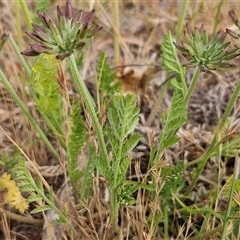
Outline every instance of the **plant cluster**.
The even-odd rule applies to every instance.
[[[97,62],[98,93],[101,97],[100,106],[96,104],[80,74],[76,60],[75,53],[79,51],[83,52],[86,41],[103,28],[93,23],[95,10],[85,13],[80,9],[74,17],[71,2],[67,0],[64,8],[57,7],[58,24],[54,22],[52,18],[45,12],[37,12],[41,25],[32,23],[33,32],[25,32],[34,43],[29,44],[29,49],[20,52],[25,56],[37,57],[36,61],[29,67],[17,48],[12,36],[4,33],[0,40],[1,51],[7,40],[16,48],[16,52],[29,78],[30,97],[34,99],[37,109],[50,132],[44,133],[39,125],[31,115],[27,107],[18,96],[0,68],[0,76],[1,81],[17,103],[52,155],[56,159],[61,163],[62,157],[49,139],[49,135],[57,140],[65,154],[66,175],[70,178],[67,183],[73,190],[77,200],[76,206],[79,219],[83,217],[93,193],[93,187],[96,177],[101,178],[107,186],[110,195],[109,199],[111,224],[116,233],[120,233],[120,210],[124,210],[137,204],[135,195],[140,193],[147,192],[150,206],[154,206],[148,217],[149,232],[148,239],[156,237],[158,226],[163,226],[162,238],[169,239],[169,230],[173,214],[168,213],[177,205],[178,214],[190,215],[195,214],[204,214],[219,219],[220,224],[210,232],[205,233],[201,230],[192,229],[200,234],[201,239],[206,239],[212,234],[220,232],[223,240],[227,235],[228,220],[231,216],[239,213],[239,185],[236,171],[224,188],[223,195],[230,203],[226,213],[215,211],[213,204],[207,207],[197,206],[188,206],[185,200],[189,198],[210,156],[216,155],[219,148],[229,141],[229,136],[221,137],[228,118],[240,91],[240,78],[226,109],[216,129],[216,134],[211,144],[204,155],[187,165],[181,160],[176,166],[167,166],[163,157],[164,151],[171,147],[179,141],[177,134],[178,130],[188,121],[188,103],[202,72],[218,70],[220,68],[232,68],[231,60],[240,55],[239,44],[231,47],[231,42],[225,39],[229,35],[236,39],[240,39],[240,34],[230,29],[226,29],[224,33],[218,32],[210,38],[203,25],[199,28],[193,28],[187,23],[184,33],[184,38],[180,44],[176,42],[170,31],[166,33],[161,47],[162,53],[162,67],[169,73],[173,75],[169,86],[174,90],[171,105],[164,122],[164,126],[158,140],[153,143],[150,150],[149,165],[149,170],[146,177],[136,181],[127,178],[127,174],[131,161],[131,151],[138,145],[141,138],[140,134],[134,133],[139,121],[139,110],[135,94],[122,94],[120,84],[116,82],[116,75],[107,62],[105,54],[101,53]],[[75,223],[71,219],[68,205],[64,203],[61,205],[57,196],[38,171],[37,181],[27,169],[26,164],[30,164],[35,168],[34,163],[21,151],[17,166],[8,166],[6,158],[0,164],[10,171],[14,172],[12,181],[10,174],[4,173],[0,179],[0,189],[4,189],[4,203],[14,207],[21,213],[28,209],[28,203],[35,203],[31,214],[52,210],[57,214],[56,221],[68,227],[74,239],[78,239],[80,235]],[[81,97],[81,103],[69,100],[66,91],[63,95],[62,88],[67,88],[64,81],[59,83],[53,80],[59,72],[60,68],[70,72],[73,83],[77,85],[77,90]],[[185,169],[193,164],[197,166],[189,178],[190,184],[185,188]],[[86,169],[80,169],[78,159],[83,152],[88,159]],[[186,84],[186,73],[189,66],[195,69],[190,85]],[[240,31],[240,23],[234,12],[230,10],[230,16]],[[100,110],[103,105],[107,108],[104,120],[100,119]],[[178,49],[188,61],[181,64],[177,51]],[[230,143],[236,146],[239,142],[238,138]],[[20,191],[25,192],[29,198],[24,199]],[[87,131],[93,129],[94,140]],[[87,124],[86,115],[90,120],[90,128]],[[63,61],[66,61],[66,69],[64,69]],[[85,108],[85,115],[81,114]]]

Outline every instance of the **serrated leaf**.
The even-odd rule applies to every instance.
[[[158,162],[160,154],[163,150],[171,146],[177,142],[179,140],[175,134],[177,133],[178,129],[184,125],[186,123],[187,119],[187,108],[183,95],[181,91],[177,89],[175,89],[173,97],[171,106],[169,111],[167,117],[163,130],[160,136],[159,145],[156,156],[154,158],[152,164],[153,166]]]
[[[52,209],[51,207],[47,205],[42,205],[44,206],[39,206],[30,212],[32,214],[34,214],[45,211]]]
[[[179,141],[179,138],[175,136],[174,136],[167,138],[164,142],[164,149],[165,149],[172,146]]]
[[[162,64],[163,68],[169,72],[175,74],[175,76],[177,81],[178,82],[174,84],[181,90],[184,95],[186,92],[185,73],[185,71],[181,64],[177,55],[176,48],[173,43],[174,40],[173,39],[171,35],[171,34],[170,30],[168,33],[164,35],[164,39],[162,45],[161,44],[162,56],[163,59]]]
[[[81,200],[86,200],[90,191],[90,189],[92,189],[93,174],[96,166],[97,157],[96,154],[96,149],[92,146],[90,146],[89,151],[89,155],[87,167],[85,170],[82,187],[81,192]]]
[[[30,81],[32,87],[35,95],[34,101],[35,100],[38,108],[41,113],[48,114],[53,111],[58,114],[61,108],[59,105],[61,101],[61,95],[60,93],[58,84],[56,80],[55,81],[58,67],[58,63],[54,56],[50,55],[42,55],[38,60],[32,68],[32,73]]]
[[[134,134],[132,135],[127,139],[126,140],[123,147],[123,155],[127,154],[130,151],[136,146],[139,141],[141,137],[139,134]]]
[[[45,120],[48,127],[55,133],[57,133],[57,137],[61,138],[65,135],[62,127],[63,125],[63,109],[62,105],[63,105],[61,92],[59,88],[59,85],[57,80],[58,62],[54,56],[48,54],[44,54],[39,57],[37,61],[32,68],[31,76],[30,80],[31,92],[37,107],[40,113]]]
[[[81,110],[79,104],[75,102],[72,106],[72,116],[71,114],[72,121],[71,132],[70,132],[68,148],[69,157],[68,166],[69,177],[71,182],[73,185],[84,175],[83,172],[79,171],[78,169],[78,165],[77,158],[79,153],[82,149],[87,139],[87,135],[84,120],[81,114]]]
[[[127,94],[129,95],[122,96],[115,102],[114,106],[107,110],[107,114],[110,126],[106,126],[107,138],[107,142],[111,143],[108,147],[110,152],[112,152],[111,171],[110,175],[98,162],[99,169],[102,173],[105,178],[104,174],[108,174],[110,188],[115,188],[125,179],[125,175],[131,159],[127,154],[130,151],[135,147],[141,136],[134,134],[128,138],[128,135],[133,132],[137,124],[139,119],[138,115],[139,109],[136,105],[136,99],[134,95]]]
[[[113,181],[112,180],[112,172],[107,163],[104,161],[108,161],[100,157],[97,157],[96,164],[98,171],[100,174],[101,175],[109,182]],[[107,164],[107,168],[106,165],[106,163]]]
[[[112,128],[113,131],[114,129],[114,136],[115,134],[117,138],[120,139],[120,132],[121,128],[120,123],[120,118],[116,109],[114,108],[110,108],[107,113],[109,122]]]
[[[184,186],[184,182],[185,182],[182,176],[183,176],[185,167],[184,162],[185,161],[179,161],[177,165],[163,168],[161,176],[164,182],[163,188],[162,189],[160,193],[161,196],[164,201],[168,201],[171,198],[172,194],[172,193],[176,193]]]
[[[123,180],[125,179],[125,175],[131,160],[132,159],[128,156],[126,157],[125,157],[122,159],[121,160],[119,167],[118,173],[116,174],[118,174],[117,181],[116,185],[118,186],[122,184]]]
[[[120,82],[119,81],[117,82],[115,81],[116,77],[116,73],[112,70],[106,60],[106,56],[104,52],[100,52],[98,60],[97,70],[97,74],[100,85],[99,87],[101,92],[102,91],[105,94],[113,94],[119,91],[121,86]]]
[[[36,194],[29,196],[27,199],[27,200],[30,204],[30,202],[38,201],[43,199],[42,196],[38,195],[34,195]]]
[[[116,102],[115,106],[109,109],[107,114],[110,124],[115,131],[115,134],[119,137],[119,141],[123,141],[127,136],[130,133],[134,130],[137,124],[139,119],[138,118],[139,109],[136,105],[136,99],[134,95],[129,94],[119,99],[120,100]]]
[[[117,151],[119,144],[119,135],[115,136],[116,132],[117,131],[113,131],[112,127],[111,129],[110,126],[107,126],[105,127],[106,131],[108,140],[110,144],[110,150],[108,151],[112,151],[113,155],[113,156],[116,160],[117,156],[118,151]],[[109,137],[110,136],[112,137]]]

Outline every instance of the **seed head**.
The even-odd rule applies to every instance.
[[[207,33],[203,25],[199,28],[195,27],[194,30],[187,22],[186,27],[184,33],[185,39],[180,43],[174,43],[177,49],[183,53],[183,56],[189,61],[184,65],[189,66],[195,66],[197,65],[201,67],[202,71],[211,70],[215,70],[218,68],[222,68],[231,67],[232,65],[226,62],[240,55],[237,53],[233,54],[237,49],[235,48],[230,50],[226,50],[230,43],[225,41],[228,31],[222,33],[220,31],[213,35],[213,37],[209,41]]]
[[[93,22],[95,10],[90,11],[84,15],[82,10],[79,10],[77,14],[73,16],[71,1],[67,0],[64,8],[57,6],[57,13],[59,24],[56,24],[50,16],[46,12],[38,13],[38,16],[42,24],[42,27],[36,24],[32,24],[33,28],[33,32],[25,32],[29,37],[37,43],[33,44],[29,44],[30,48],[20,53],[24,55],[29,56],[36,56],[42,53],[55,54],[57,59],[63,60],[65,58],[71,55],[76,50],[81,50],[85,44],[85,39],[94,36],[103,27],[94,25]]]

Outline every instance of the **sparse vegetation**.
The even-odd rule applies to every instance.
[[[139,2],[131,1],[117,2],[83,2],[80,10],[75,2],[66,0],[64,6],[45,0],[32,5],[22,1],[14,3],[16,13],[10,12],[11,18],[17,20],[17,28],[5,30],[12,25],[2,20],[0,46],[1,55],[0,64],[1,113],[0,130],[1,143],[0,158],[1,223],[0,239],[100,239],[138,240],[161,239],[239,239],[239,208],[240,204],[239,163],[240,126],[239,119],[240,63],[240,3],[197,1],[193,3],[186,0],[181,3],[169,3],[153,1]],[[203,12],[211,12],[206,21]],[[124,16],[128,21],[126,30],[124,23]]]

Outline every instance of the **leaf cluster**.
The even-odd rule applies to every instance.
[[[104,161],[98,161],[97,165],[99,171],[106,179],[109,183],[111,189],[115,191],[123,185],[125,179],[125,175],[131,160],[129,153],[137,144],[140,138],[139,134],[132,134],[138,122],[138,117],[139,109],[136,105],[136,99],[134,95],[129,94],[125,96],[121,96],[114,106],[109,108],[107,112],[108,120],[110,125],[106,125],[106,142],[108,142],[108,150],[112,153],[112,157],[111,162],[109,167],[104,166]]]
[[[37,206],[33,211],[32,209],[31,213],[36,213],[50,209],[53,209],[54,203],[53,191],[51,189],[48,193],[48,195],[45,194],[45,190],[43,186],[43,182],[39,179],[35,181],[30,173],[26,168],[25,163],[25,159],[21,157],[19,159],[19,163],[14,177],[17,182],[18,180],[18,185],[22,192],[26,192],[30,194],[30,195],[27,200],[29,203],[33,202],[37,202],[39,206]]]
[[[45,121],[49,128],[58,135],[64,136],[63,125],[63,103],[60,89],[57,81],[56,80],[56,76],[58,67],[58,63],[54,56],[50,55],[42,55],[34,65],[32,68],[32,74],[30,80],[31,92],[38,109]]]
[[[68,172],[71,184],[77,193],[78,186],[78,182],[80,178],[84,176],[84,173],[82,171],[78,170],[78,164],[77,159],[80,152],[83,148],[85,143],[86,143],[87,137],[86,129],[84,120],[82,115],[81,114],[81,110],[79,104],[75,101],[72,105],[72,115],[71,113],[72,124],[70,132],[68,147],[68,153],[69,155],[67,167],[68,167]]]
[[[179,161],[177,165],[173,166],[166,167],[162,169],[162,171],[161,176],[164,183],[160,193],[161,198],[164,199],[165,202],[169,201],[172,195],[172,193],[176,194],[184,185],[184,181],[185,182],[183,178],[185,168],[184,161]]]
[[[176,136],[177,130],[181,127],[186,123],[187,117],[187,105],[185,99],[186,90],[185,77],[185,72],[179,61],[173,41],[172,37],[170,32],[164,36],[164,40],[162,46],[163,67],[169,72],[174,74],[176,77],[176,81],[174,85],[174,91],[171,106],[168,112],[164,127],[161,134],[159,138],[159,145],[157,149],[152,149],[151,158],[151,162],[152,166],[156,165],[161,158],[160,156],[165,149],[175,144],[180,139]]]
[[[97,77],[99,85],[99,90],[102,97],[105,97],[107,95],[113,96],[116,93],[120,91],[121,85],[120,81],[116,81],[116,72],[111,69],[108,62],[107,62],[105,53],[104,52],[100,52],[98,59],[97,70]]]

